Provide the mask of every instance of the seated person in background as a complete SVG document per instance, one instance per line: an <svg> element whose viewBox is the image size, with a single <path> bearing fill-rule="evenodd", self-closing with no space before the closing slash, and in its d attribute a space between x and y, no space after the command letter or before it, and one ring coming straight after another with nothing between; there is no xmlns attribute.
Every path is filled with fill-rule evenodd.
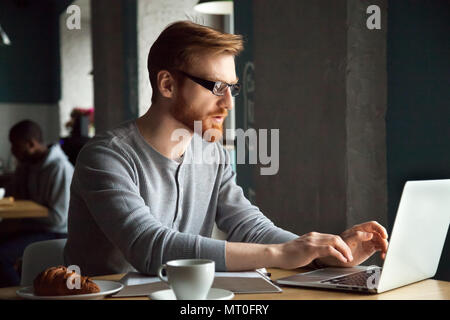
<svg viewBox="0 0 450 320"><path fill-rule="evenodd" d="M356 266L380 250L383 258L387 250L387 232L381 225L373 221L354 226L339 236L312 232L300 237L276 226L245 198L242 188L236 184L228 152L216 139L204 138L213 128L217 138L221 134L223 121L232 106L232 97L238 93L234 58L243 48L241 36L223 33L191 22L178 22L165 29L150 49L148 67L153 90L152 105L142 117L128 121L114 129L98 135L84 146L78 157L72 185L68 222L68 238L64 253L66 265L78 265L83 275L88 276L136 271L154 275L161 264L173 259L194 258L210 259L215 261L217 271L238 271L265 267L294 268L310 265L343 266ZM214 223L228 235L226 240L211 239ZM211 162L202 160L205 152L216 157ZM194 121L201 121L199 134L194 133Z"/></svg>
<svg viewBox="0 0 450 320"><path fill-rule="evenodd" d="M20 277L13 265L22 255L25 248L33 242L54 239L65 238L67 234L67 216L70 193L70 186L74 169L58 144L46 146L43 142L42 131L38 124L29 120L24 120L13 126L8 135L12 146L11 150L19 163L14 175L12 184L8 194L18 199L32 200L48 208L49 212L48 218L33 218L21 219L16 232L0 241L0 287L19 285Z"/></svg>

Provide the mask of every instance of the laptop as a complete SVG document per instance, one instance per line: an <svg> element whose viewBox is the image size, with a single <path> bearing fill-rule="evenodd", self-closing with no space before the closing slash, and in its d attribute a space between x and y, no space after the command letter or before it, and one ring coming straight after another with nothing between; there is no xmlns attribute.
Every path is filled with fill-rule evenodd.
<svg viewBox="0 0 450 320"><path fill-rule="evenodd" d="M350 268L324 268L275 280L276 284L303 287L320 288L363 292L370 293L380 293L433 277L436 273L450 223L450 179L442 180L408 181L404 187L392 232L390 237L388 250L382 267L376 266L358 266Z"/></svg>

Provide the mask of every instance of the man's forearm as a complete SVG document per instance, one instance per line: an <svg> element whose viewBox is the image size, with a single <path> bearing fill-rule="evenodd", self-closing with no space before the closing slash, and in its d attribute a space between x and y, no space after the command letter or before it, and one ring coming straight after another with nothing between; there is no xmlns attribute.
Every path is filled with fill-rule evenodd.
<svg viewBox="0 0 450 320"><path fill-rule="evenodd" d="M277 254L276 245L234 242L226 242L226 266L228 271L236 271L251 270L266 267L277 267Z"/></svg>
<svg viewBox="0 0 450 320"><path fill-rule="evenodd" d="M318 256L321 254L317 245L311 245L316 241L318 237L330 238L330 236L316 233L310 233L292 241L279 244L262 244L235 242L226 242L225 251L226 267L228 271L236 271L251 270L265 267L269 268L273 267L277 268L292 269L302 267L307 267L315 269L321 268L329 266L334 266L323 262ZM326 246L326 251L331 245ZM328 251L324 253L329 255Z"/></svg>

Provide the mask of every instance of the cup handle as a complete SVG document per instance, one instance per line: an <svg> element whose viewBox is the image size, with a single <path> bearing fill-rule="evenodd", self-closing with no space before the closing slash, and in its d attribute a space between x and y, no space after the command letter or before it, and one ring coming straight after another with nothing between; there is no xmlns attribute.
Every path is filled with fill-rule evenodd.
<svg viewBox="0 0 450 320"><path fill-rule="evenodd" d="M166 270L166 264L161 265L158 269L157 274L160 279L164 282L168 284L168 279L162 275L162 272L165 268Z"/></svg>

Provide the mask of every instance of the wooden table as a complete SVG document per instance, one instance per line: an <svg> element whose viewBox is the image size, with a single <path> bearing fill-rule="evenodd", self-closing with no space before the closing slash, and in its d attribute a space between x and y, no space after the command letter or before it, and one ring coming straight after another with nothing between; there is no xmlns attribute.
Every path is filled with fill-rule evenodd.
<svg viewBox="0 0 450 320"><path fill-rule="evenodd" d="M365 294L335 291L308 289L304 289L282 286L283 293L261 294L236 294L233 300L420 300L450 300L450 282L431 280L426 280L379 294ZM271 278L272 280L302 272L311 271L306 269L287 270L273 269L268 269L272 274ZM7 288L0 288L0 299L20 299L15 292L21 287L11 287ZM125 274L112 275L97 277L93 277L93 279L119 281ZM107 300L148 300L148 297L132 297L130 298L107 298Z"/></svg>
<svg viewBox="0 0 450 320"><path fill-rule="evenodd" d="M48 217L48 209L45 207L35 202L28 200L16 200L10 205L0 205L0 218L4 219L27 218L31 218Z"/></svg>

